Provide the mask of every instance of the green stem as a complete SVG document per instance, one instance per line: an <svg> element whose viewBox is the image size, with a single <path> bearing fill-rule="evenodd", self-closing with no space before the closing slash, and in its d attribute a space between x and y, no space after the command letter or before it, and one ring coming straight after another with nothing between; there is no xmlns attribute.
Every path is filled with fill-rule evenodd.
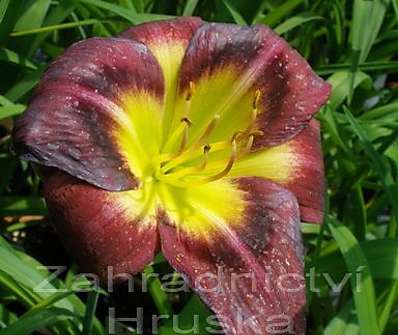
<svg viewBox="0 0 398 335"><path fill-rule="evenodd" d="M167 295L157 275L156 275L152 266L148 266L144 268L143 274L145 278L149 292L158 310L159 314L166 315L171 315L173 312L172 307L169 300Z"/></svg>

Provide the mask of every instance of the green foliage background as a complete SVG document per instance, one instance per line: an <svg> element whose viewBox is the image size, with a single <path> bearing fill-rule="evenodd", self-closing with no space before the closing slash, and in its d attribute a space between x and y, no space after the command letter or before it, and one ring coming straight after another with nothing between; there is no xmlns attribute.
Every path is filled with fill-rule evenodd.
<svg viewBox="0 0 398 335"><path fill-rule="evenodd" d="M323 145L328 185L328 210L323 227L302 223L305 244L307 273L318 272L315 283L308 277L308 334L345 335L398 334L398 187L397 183L398 161L398 0L286 0L159 0L0 0L0 334L26 335L32 332L62 334L107 334L107 307L114 306L118 316L134 316L136 306L144 306L152 313L166 314L179 313L182 328L193 323L193 313L204 317L210 313L193 293L167 295L161 288L161 281L149 275L154 272L167 274L171 269L161 256L136 279L148 278L149 293L128 293L123 285L112 295L92 289L85 278L76 279L77 268L66 255L46 218L47 210L40 196L40 182L30 166L12 155L9 135L13 120L24 110L33 88L49 62L73 42L92 36L112 36L132 25L147 21L178 15L197 15L207 20L245 24L262 23L272 27L304 55L318 72L334 86L329 104L318 114L323 130ZM49 285L55 292L37 292L33 288L49 274L41 265L68 264L67 269ZM167 320L160 329L161 335L174 334ZM119 333L134 334L120 321ZM75 294L76 287L87 287L86 293ZM332 285L345 283L339 293ZM202 323L200 333L207 334Z"/></svg>

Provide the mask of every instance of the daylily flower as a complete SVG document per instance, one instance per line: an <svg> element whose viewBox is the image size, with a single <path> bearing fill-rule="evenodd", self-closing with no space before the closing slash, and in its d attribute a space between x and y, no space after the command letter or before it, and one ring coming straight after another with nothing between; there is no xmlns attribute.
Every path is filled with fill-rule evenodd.
<svg viewBox="0 0 398 335"><path fill-rule="evenodd" d="M91 38L73 45L49 67L23 116L17 121L14 132L14 146L21 157L52 169L43 173L43 192L55 224L67 247L85 269L106 277L108 267L112 265L114 273L138 273L161 250L172 266L184 275L189 284L218 316L227 334L269 334L275 329L281 333L287 324L296 335L305 333L305 290L299 276L303 276L303 251L298 224L301 220L320 223L322 219L324 183L319 124L311 118L327 100L331 87L313 72L305 60L282 39L266 26L241 27L237 25L205 23L198 18L181 18L173 20L147 23L132 28L115 38Z"/></svg>

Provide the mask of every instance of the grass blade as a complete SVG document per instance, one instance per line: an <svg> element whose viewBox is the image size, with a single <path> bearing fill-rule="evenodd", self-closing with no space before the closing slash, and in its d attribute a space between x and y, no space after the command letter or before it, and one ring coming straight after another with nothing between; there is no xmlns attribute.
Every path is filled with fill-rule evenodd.
<svg viewBox="0 0 398 335"><path fill-rule="evenodd" d="M41 26L43 22L49 8L51 1L49 0L39 0L32 2L31 6L25 11L19 19L15 27L16 30L23 30L37 28Z"/></svg>
<svg viewBox="0 0 398 335"><path fill-rule="evenodd" d="M376 0L372 1L364 0L355 0L353 10L352 35L352 50L359 52L359 63L365 61L377 37L380 30L387 7L390 1L388 0Z"/></svg>
<svg viewBox="0 0 398 335"><path fill-rule="evenodd" d="M301 15L300 15L292 17L288 19L276 27L274 31L281 35L295 28L304 24L304 23L316 20L320 20L324 18L317 16L303 15L305 14Z"/></svg>
<svg viewBox="0 0 398 335"><path fill-rule="evenodd" d="M352 291L361 332L362 335L379 335L380 333L377 317L375 295L373 282L367 261L358 243L358 242L347 227L333 223L331 219L328 226L342 253L348 269L352 273L351 280ZM361 276L356 275L360 269L361 271Z"/></svg>
<svg viewBox="0 0 398 335"><path fill-rule="evenodd" d="M22 113L25 109L26 108L24 105L18 104L14 104L10 106L0 106L0 120L6 118L18 115Z"/></svg>
<svg viewBox="0 0 398 335"><path fill-rule="evenodd" d="M158 19L158 20L162 19L171 18L171 16L156 14L135 14L131 11L127 9L114 4L99 0L79 0L80 2L88 5L92 5L106 10L115 14L125 19L133 24L137 24L146 22Z"/></svg>
<svg viewBox="0 0 398 335"><path fill-rule="evenodd" d="M2 22L8 7L10 2L10 0L0 0L0 25L1 23Z"/></svg>
<svg viewBox="0 0 398 335"><path fill-rule="evenodd" d="M196 7L198 3L198 0L187 0L187 1L184 8L183 12L183 16L192 16Z"/></svg>
<svg viewBox="0 0 398 335"><path fill-rule="evenodd" d="M47 215L47 209L44 202L41 198L33 197L18 197L10 196L6 197L4 196L0 198L0 215L4 216L9 215L13 215L15 216L27 214L34 215Z"/></svg>
<svg viewBox="0 0 398 335"><path fill-rule="evenodd" d="M90 25L107 22L95 19L87 19L89 20L84 20L76 22L71 22L55 25L47 26L39 28L27 30L17 31L10 34L12 36L21 36L34 34L48 32L72 28L79 27L87 25Z"/></svg>
<svg viewBox="0 0 398 335"><path fill-rule="evenodd" d="M374 147L371 142L366 133L352 115L348 109L344 109L346 117L351 125L353 130L359 138L364 147L365 151L373 162L375 169L378 174L384 185L385 191L389 199L395 219L398 223L398 189L396 184L390 172L385 165L380 155Z"/></svg>
<svg viewBox="0 0 398 335"><path fill-rule="evenodd" d="M230 0L222 0L223 3L226 8L233 18L235 22L236 23L240 25L247 25L247 23L243 17L240 14L231 4L229 1Z"/></svg>
<svg viewBox="0 0 398 335"><path fill-rule="evenodd" d="M41 309L28 312L6 328L2 330L1 335L18 335L25 334L27 335L39 330L53 326L57 323L65 320L69 320L74 318L77 316L75 314L65 309L52 307L53 308Z"/></svg>
<svg viewBox="0 0 398 335"><path fill-rule="evenodd" d="M1 48L3 49L0 49L0 61L2 61L19 65L33 70L37 69L37 66L24 57L13 51L5 48Z"/></svg>
<svg viewBox="0 0 398 335"><path fill-rule="evenodd" d="M98 301L99 296L99 292L95 290L89 293L88 296L86 307L86 309L83 322L83 334L87 335L91 335L92 333L93 322L95 317L95 313Z"/></svg>
<svg viewBox="0 0 398 335"><path fill-rule="evenodd" d="M293 10L303 2L305 1L303 0L289 0L284 2L274 10L268 14L263 18L258 19L255 23L262 23L270 26L273 27L280 22L282 18L286 16Z"/></svg>

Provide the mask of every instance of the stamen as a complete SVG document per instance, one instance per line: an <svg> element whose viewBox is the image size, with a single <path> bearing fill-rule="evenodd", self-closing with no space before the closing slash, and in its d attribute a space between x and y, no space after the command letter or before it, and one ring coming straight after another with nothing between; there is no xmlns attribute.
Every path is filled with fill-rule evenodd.
<svg viewBox="0 0 398 335"><path fill-rule="evenodd" d="M223 170L215 175L208 177L204 179L204 182L210 182L215 181L225 176L229 173L233 166L236 160L237 156L237 146L236 139L233 139L231 143L232 144L231 153L229 160L227 164Z"/></svg>
<svg viewBox="0 0 398 335"><path fill-rule="evenodd" d="M181 118L180 122L184 122L188 127L191 127L192 126L192 122L188 117L184 117L182 118Z"/></svg>
<svg viewBox="0 0 398 335"><path fill-rule="evenodd" d="M185 151L179 156L174 159L170 160L164 164L162 165L161 172L165 174L170 170L175 167L182 163L196 159L202 156L204 151L200 148L192 148L192 150L187 150ZM229 140L227 141L223 141L212 143L211 148L212 152L216 152L219 151L224 150L230 147L230 142Z"/></svg>
<svg viewBox="0 0 398 335"><path fill-rule="evenodd" d="M202 163L198 166L186 167L175 172L168 174L167 173L162 176L161 175L161 179L166 180L164 181L170 180L174 181L178 179L186 176L192 174L202 171L206 168L208 161L208 153L211 148L208 144L203 147L203 154L204 159Z"/></svg>
<svg viewBox="0 0 398 335"><path fill-rule="evenodd" d="M258 88L255 92L255 94L252 105L252 111L248 127L247 126L246 133L247 133L251 132L255 124L256 119L258 114L258 104L261 97L261 92Z"/></svg>
<svg viewBox="0 0 398 335"><path fill-rule="evenodd" d="M255 130L251 132L247 135L252 136L250 135L257 136L263 136L264 134L265 133L261 130Z"/></svg>
<svg viewBox="0 0 398 335"><path fill-rule="evenodd" d="M253 110L257 110L258 108L258 103L261 97L261 93L260 89L256 89L252 107Z"/></svg>
<svg viewBox="0 0 398 335"><path fill-rule="evenodd" d="M189 130L192 124L191 120L187 117L183 117L181 120L181 122L185 123L185 124L182 141L181 142L180 147L175 157L181 154L185 149L188 142Z"/></svg>
<svg viewBox="0 0 398 335"><path fill-rule="evenodd" d="M214 129L216 125L220 118L220 116L219 114L215 114L202 135L199 139L194 147L198 147L200 146L207 141L208 137L210 136Z"/></svg>
<svg viewBox="0 0 398 335"><path fill-rule="evenodd" d="M244 150L243 156L244 155L245 155L250 152L251 149L254 141L254 135L250 135L248 141Z"/></svg>
<svg viewBox="0 0 398 335"><path fill-rule="evenodd" d="M239 140L241 136L245 135L245 131L239 130L240 131L236 131L233 135L231 139L231 141L235 140Z"/></svg>
<svg viewBox="0 0 398 335"><path fill-rule="evenodd" d="M194 93L194 85L192 81L189 81L189 86L186 97L185 96L184 116L180 119L181 123L174 132L170 135L168 139L164 145L163 148L169 149L169 146L173 146L181 135L183 133L186 133L186 125L191 126L192 124L191 120L189 118L190 111L191 107L191 103L192 97ZM185 124L182 123L183 121Z"/></svg>
<svg viewBox="0 0 398 335"><path fill-rule="evenodd" d="M194 91L194 85L192 81L190 81L189 84L189 86L185 100L188 101L190 101L192 98Z"/></svg>
<svg viewBox="0 0 398 335"><path fill-rule="evenodd" d="M242 157L249 153L253 145L255 136L260 136L264 134L263 131L259 130L255 130L248 134L249 137L245 147L242 153L241 153L240 157Z"/></svg>
<svg viewBox="0 0 398 335"><path fill-rule="evenodd" d="M204 159L202 163L197 169L197 171L201 171L205 170L208 162L208 154L211 149L211 148L209 144L206 144L203 149Z"/></svg>
<svg viewBox="0 0 398 335"><path fill-rule="evenodd" d="M203 179L191 180L190 181L178 179L178 177L182 177L188 174L186 172L192 172L193 168L186 169L173 173L169 175L160 175L159 179L178 187L188 187L186 186L192 187L205 184L206 183L215 181L225 176L229 173L233 166L236 160L237 156L237 144L235 138L229 143L232 144L231 150L231 154L228 162L224 169L220 172L215 175ZM205 146L204 149L205 156L206 158L210 146Z"/></svg>

